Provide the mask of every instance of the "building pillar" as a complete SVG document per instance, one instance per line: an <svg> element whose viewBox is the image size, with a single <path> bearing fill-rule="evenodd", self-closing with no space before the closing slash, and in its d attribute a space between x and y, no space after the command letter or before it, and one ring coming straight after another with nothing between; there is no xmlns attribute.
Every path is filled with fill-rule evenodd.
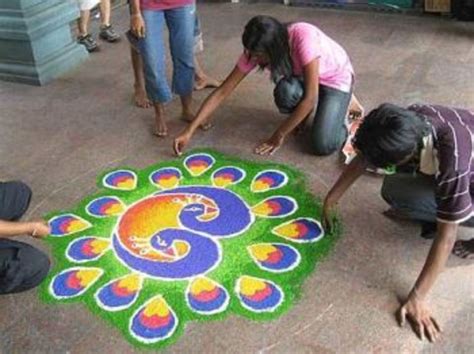
<svg viewBox="0 0 474 354"><path fill-rule="evenodd" d="M0 80L18 82L35 85L43 85L49 82L70 70L86 59L88 54L84 47L78 44L71 32L70 23L79 17L79 10L75 1L65 0L0 0Z"/></svg>

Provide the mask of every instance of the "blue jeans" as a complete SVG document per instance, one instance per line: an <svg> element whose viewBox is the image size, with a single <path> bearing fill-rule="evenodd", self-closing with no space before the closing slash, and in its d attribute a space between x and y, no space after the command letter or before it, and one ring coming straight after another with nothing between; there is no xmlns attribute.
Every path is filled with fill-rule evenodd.
<svg viewBox="0 0 474 354"><path fill-rule="evenodd" d="M418 173L414 175L407 173L395 173L397 174L385 176L381 192L382 197L391 207L408 215L411 219L424 222L431 222L433 223L437 221L436 211L437 207L435 195L436 183L434 176L429 176ZM474 216L463 223L463 226L474 227Z"/></svg>
<svg viewBox="0 0 474 354"><path fill-rule="evenodd" d="M348 134L345 122L346 115L351 98L352 92L345 92L323 85L319 85L319 90L318 101L311 131L311 140L313 152L317 155L323 156L331 154L341 148L346 139ZM294 110L304 96L304 83L296 77L288 79L283 79L279 81L274 90L274 100L281 113L288 114L294 111Z"/></svg>
<svg viewBox="0 0 474 354"><path fill-rule="evenodd" d="M322 85L319 85L319 93L318 102L315 115L313 121L311 136L313 152L317 155L322 156L331 154L341 148L347 138L348 134L345 121L352 94L351 92L344 92L337 89Z"/></svg>
<svg viewBox="0 0 474 354"><path fill-rule="evenodd" d="M193 90L194 76L194 58L193 54L194 38L195 12L195 5L193 4L173 9L152 11L145 9L142 13L145 23L146 31L144 39L138 42L139 50L142 56L144 65L145 83L147 94L153 103L166 103L172 99L172 93L168 84L166 73L166 63L165 46L163 38L163 28L165 21L169 31L169 43L173 65L173 69L172 88L173 92L181 96L186 96L191 94Z"/></svg>

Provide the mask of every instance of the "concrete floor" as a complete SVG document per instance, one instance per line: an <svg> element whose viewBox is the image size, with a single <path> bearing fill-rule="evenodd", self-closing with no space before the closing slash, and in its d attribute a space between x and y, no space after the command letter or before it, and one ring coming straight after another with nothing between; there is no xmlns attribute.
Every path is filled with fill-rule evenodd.
<svg viewBox="0 0 474 354"><path fill-rule="evenodd" d="M472 352L474 345L473 315L474 311L473 262L451 259L432 292L431 309L445 330L441 341L435 345L420 342L408 328L399 329L393 315L398 306L397 297L405 295L416 278L431 243L419 238L417 225L392 221L380 215L386 207L378 194L381 182L379 177L365 176L339 205L345 224L345 233L333 252L305 283L302 299L284 316L274 322L256 323L233 316L224 321L189 325L184 336L165 351L177 353L240 353L413 352ZM141 168L160 160L172 158L170 138L159 140L150 134L153 125L152 111L134 108L131 98L132 79L127 43L102 44L102 51L91 55L91 59L73 73L42 88L0 82L0 147L2 154L0 173L2 179L21 179L31 185L35 193L28 217L37 218L50 211L69 208L95 189L95 176L104 169L126 165ZM436 17L411 17L387 14L334 11L265 4L246 5L220 4L199 4L206 46L202 61L210 73L222 79L232 68L241 50L240 37L242 26L251 16L263 13L273 15L285 21L308 21L316 23L344 46L351 55L357 75L357 92L368 110L383 101L406 104L416 101L474 107L474 26ZM40 303L34 290L20 295L0 297L0 353L129 353L135 351L115 329L109 327L80 305L51 306ZM269 136L280 118L272 104L270 83L263 75L255 74L243 83L236 94L215 114L219 119L214 131L199 134L193 141L193 147L209 146L230 154L258 160L251 152L257 141ZM315 194L324 195L340 173L339 157L318 158L310 155L304 138L290 140L271 160L288 163L305 172ZM169 126L173 136L185 126L178 120L179 105L176 100L169 106ZM128 25L127 9L121 8L113 13L118 29L124 31ZM461 237L473 236L472 229L462 229ZM207 93L198 93L195 101L201 102ZM39 242L31 241L39 247L46 248Z"/></svg>

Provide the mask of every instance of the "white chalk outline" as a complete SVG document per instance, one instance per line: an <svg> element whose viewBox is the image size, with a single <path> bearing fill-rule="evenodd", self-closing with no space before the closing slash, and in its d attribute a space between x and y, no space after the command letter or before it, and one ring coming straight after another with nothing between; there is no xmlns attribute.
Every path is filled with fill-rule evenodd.
<svg viewBox="0 0 474 354"><path fill-rule="evenodd" d="M91 287L101 278L105 271L101 268L95 267L82 267L78 266L80 267L74 267L66 269L59 273L55 275L51 282L50 281L49 290L50 295L54 297L56 299L67 299L74 298L80 296L84 293ZM99 275L87 286L79 292L77 294L70 296L59 296L55 294L53 287L53 285L57 277L67 272L74 271L76 270L95 270L99 271Z"/></svg>
<svg viewBox="0 0 474 354"><path fill-rule="evenodd" d="M212 185L217 188L221 188L224 189L228 186L233 185L235 185L241 182L246 178L247 174L245 170L239 167L231 165L227 166L224 166L219 168L212 173L211 178ZM239 179L230 183L226 186L217 186L214 181L215 175L217 173L224 169L228 169L229 168L233 168L240 171L242 173L242 177Z"/></svg>
<svg viewBox="0 0 474 354"><path fill-rule="evenodd" d="M119 169L119 170L112 171L108 173L103 177L102 181L102 185L107 188L115 190L124 191L131 191L137 188L138 180L137 174L134 171L130 170L123 169ZM115 173L119 173L120 172L124 172L132 174L134 177L134 183L132 188L126 188L113 186L106 182L106 179L111 175Z"/></svg>
<svg viewBox="0 0 474 354"><path fill-rule="evenodd" d="M262 218L274 219L279 218L283 218L294 214L299 208L299 206L295 198L289 196L281 195L272 195L259 202L253 206L251 208L252 213L257 217ZM273 216L269 215L261 215L254 212L253 209L260 204L264 203L265 202L270 199L274 199L275 198L282 198L290 200L294 205L294 209L288 213L280 215Z"/></svg>
<svg viewBox="0 0 474 354"><path fill-rule="evenodd" d="M263 243L258 243L250 245L246 247L251 257L259 268L266 271L273 273L283 273L294 270L300 264L302 257L298 250L294 247L290 245L284 243L270 242L265 242ZM257 246L266 246L269 245L273 246L276 245L287 247L291 249L296 253L297 257L295 261L291 266L284 269L274 269L268 268L262 265L260 261L256 258L252 252L251 248Z"/></svg>
<svg viewBox="0 0 474 354"><path fill-rule="evenodd" d="M95 218L99 218L99 219L116 217L120 216L127 210L127 206L126 205L119 197L115 196L105 195L107 196L102 196L94 199L87 204L85 208L86 213L90 216ZM123 209L123 211L122 212L110 215L96 215L89 211L89 207L95 202L104 198L109 198L117 200L121 205Z"/></svg>
<svg viewBox="0 0 474 354"><path fill-rule="evenodd" d="M162 295L156 295L147 301L134 312L130 319L128 328L131 336L140 342L148 344L156 343L165 340L169 338L173 335L176 330L178 326L179 320L175 312L174 311ZM133 321L140 311L155 299L162 299L175 319L175 323L173 327L168 334L164 337L154 339L150 339L141 337L133 332L132 329Z"/></svg>
<svg viewBox="0 0 474 354"><path fill-rule="evenodd" d="M287 174L284 172L279 170L273 169L268 169L257 173L257 174L252 180L250 187L251 192L256 193L262 193L281 188L285 186L289 182L289 178ZM269 172L273 172L281 174L284 178L283 182L279 185L275 187L271 187L265 190L259 191L254 190L253 185L257 178L261 175Z"/></svg>
<svg viewBox="0 0 474 354"><path fill-rule="evenodd" d="M62 218L66 216L71 216L82 222L84 222L87 226L80 230L67 233L63 234L55 234L51 233L50 235L53 237L62 237L67 236L73 234L82 232L92 227L93 225L87 220L75 214L71 213L65 213L67 214L63 214L56 216L49 220L48 224L51 226L52 223L57 219Z"/></svg>
<svg viewBox="0 0 474 354"><path fill-rule="evenodd" d="M137 274L139 279L139 289L138 289L134 299L128 304L116 307L110 307L106 305L101 301L99 297L99 293L106 287L113 283L121 280L127 277L132 276L135 274L131 273L124 276L112 280L102 286L95 292L94 297L98 306L103 309L110 312L117 312L128 308L135 304L136 301L138 300L139 294L143 288L143 278L141 275Z"/></svg>
<svg viewBox="0 0 474 354"><path fill-rule="evenodd" d="M204 174L210 169L213 167L216 161L216 160L212 155L205 153L198 153L190 155L188 157L187 156L183 162L183 165L187 171L192 175L190 176L196 177L200 176ZM198 157L196 156L205 156L210 158L212 162L211 163L205 170L196 174L191 171L187 166L186 164L188 160L194 157Z"/></svg>
<svg viewBox="0 0 474 354"><path fill-rule="evenodd" d="M89 262L94 261L102 257L105 253L111 249L111 242L109 238L101 237L99 237L91 235L92 236L85 236L77 238L70 242L69 243L66 250L65 251L65 258L69 260L71 262L80 264ZM104 250L102 253L91 259L79 260L73 258L69 255L69 251L73 244L80 241L84 239L89 239L91 238L108 241L108 246Z"/></svg>
<svg viewBox="0 0 474 354"><path fill-rule="evenodd" d="M198 276L191 280L190 280L184 295L186 303L187 304L189 309L194 312L203 315L211 315L223 312L227 309L230 301L230 296L226 288L222 285L213 280L208 277L202 276ZM210 311L200 311L193 308L190 303L188 297L188 293L190 293L190 290L193 282L199 280L200 278L204 278L223 290L226 295L226 298L223 304L218 308L214 310Z"/></svg>
<svg viewBox="0 0 474 354"><path fill-rule="evenodd" d="M275 283L273 281L256 277L245 275L241 275L237 281L234 290L236 294L240 301L241 306L252 312L257 313L270 312L274 312L283 302L285 297L285 293L283 291L280 286L279 286ZM281 295L280 301L277 304L270 308L257 310L252 308L245 304L243 300L242 299L240 292L240 283L244 277L254 279L272 284L280 293Z"/></svg>
<svg viewBox="0 0 474 354"><path fill-rule="evenodd" d="M161 189L162 190L167 190L175 188L180 185L181 180L183 179L183 175L180 169L179 169L175 167L162 167L150 173L148 178L150 183L155 186ZM179 177L177 182L175 186L167 188L163 187L158 184L154 182L152 176L156 173L160 172L162 170L173 170L178 172L179 173Z"/></svg>
<svg viewBox="0 0 474 354"><path fill-rule="evenodd" d="M296 243L312 243L317 242L322 239L325 235L325 234L324 230L319 221L313 218L307 217L300 217L286 222L274 227L271 231L271 233L277 236ZM321 231L320 235L314 239L307 240L303 239L294 239L280 234L275 231L276 229L287 225L300 220L308 220L312 222L316 223Z"/></svg>

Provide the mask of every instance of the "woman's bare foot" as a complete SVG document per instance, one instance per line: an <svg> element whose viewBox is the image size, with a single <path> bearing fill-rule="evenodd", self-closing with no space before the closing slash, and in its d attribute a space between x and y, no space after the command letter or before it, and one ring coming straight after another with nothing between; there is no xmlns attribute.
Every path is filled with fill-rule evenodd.
<svg viewBox="0 0 474 354"><path fill-rule="evenodd" d="M191 112L187 112L183 111L181 115L181 120L185 121L186 122L191 123L194 119L195 117L193 113Z"/></svg>
<svg viewBox="0 0 474 354"><path fill-rule="evenodd" d="M457 256L464 259L473 259L474 257L474 238L469 239L471 240L460 240L456 241L453 249L452 253Z"/></svg>
<svg viewBox="0 0 474 354"><path fill-rule="evenodd" d="M210 130L214 125L210 122L205 122L200 125L200 129L204 131Z"/></svg>
<svg viewBox="0 0 474 354"><path fill-rule="evenodd" d="M134 89L134 98L135 104L137 107L144 108L150 108L152 105L151 101L148 99L147 94L144 88L135 86Z"/></svg>
<svg viewBox="0 0 474 354"><path fill-rule="evenodd" d="M190 112L183 112L180 119L186 122L191 123L195 118L194 114L193 114ZM204 131L206 131L212 128L213 126L213 124L209 122L205 122L200 125L200 129Z"/></svg>
<svg viewBox="0 0 474 354"><path fill-rule="evenodd" d="M164 125L158 126L156 127L154 132L152 133L156 136L160 138L166 137L168 134L168 130L166 125L164 122Z"/></svg>
<svg viewBox="0 0 474 354"><path fill-rule="evenodd" d="M351 99L348 110L348 115L350 119L356 119L363 118L364 116L364 109L363 107L357 98L354 94L352 94Z"/></svg>
<svg viewBox="0 0 474 354"><path fill-rule="evenodd" d="M165 115L163 105L158 102L157 101L154 105L155 111L155 129L153 133L155 136L160 137L164 137L168 135L168 130L165 118Z"/></svg>
<svg viewBox="0 0 474 354"><path fill-rule="evenodd" d="M208 76L198 77L196 75L194 86L194 90L198 91L207 88L216 88L220 86L221 82L216 79L213 78Z"/></svg>

